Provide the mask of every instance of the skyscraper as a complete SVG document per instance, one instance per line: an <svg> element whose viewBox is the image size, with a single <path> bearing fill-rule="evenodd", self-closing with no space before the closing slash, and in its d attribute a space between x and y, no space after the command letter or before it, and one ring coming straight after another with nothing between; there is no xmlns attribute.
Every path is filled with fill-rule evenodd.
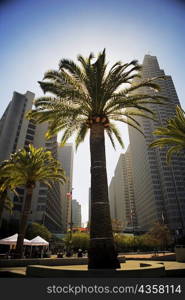
<svg viewBox="0 0 185 300"><path fill-rule="evenodd" d="M81 206L77 200L73 199L72 202L72 218L73 228L77 227L81 227Z"/></svg>
<svg viewBox="0 0 185 300"><path fill-rule="evenodd" d="M11 153L18 149L23 147L33 141L36 127L34 123L24 118L25 112L31 109L34 96L34 94L28 91L23 95L14 91L13 97L11 101L5 111L0 121L0 161L8 158Z"/></svg>
<svg viewBox="0 0 185 300"><path fill-rule="evenodd" d="M74 158L73 144L69 143L66 143L64 147L60 147L58 144L58 159L61 163L62 167L65 171L67 179L66 181L67 182L62 185L60 185L60 189L62 201L61 203L62 207L62 232L66 232L68 228L71 221L72 193L73 165L73 156ZM71 198L66 195L70 194L71 192Z"/></svg>
<svg viewBox="0 0 185 300"><path fill-rule="evenodd" d="M160 94L168 98L168 104L164 105L150 104L149 106L156 114L158 122L141 117L137 118L146 137L144 137L134 129L129 126L130 150L133 169L133 176L135 199L138 221L138 225L144 230L151 228L156 221L165 222L169 227L172 233L175 235L184 231L185 219L185 155L174 155L170 165L166 165L166 149L151 149L147 146L155 139L152 133L158 126L165 126L166 120L174 116L176 105L180 105L179 101L171 76L167 75L165 80L157 80L161 88ZM165 75L164 71L160 69L156 56L145 55L143 63L142 75L142 79L152 78L152 77ZM156 93L146 88L142 88L140 92Z"/></svg>
<svg viewBox="0 0 185 300"><path fill-rule="evenodd" d="M133 185L132 166L130 154L130 145L124 154L120 155L113 177L109 186L109 196L111 216L112 219L118 221L122 225L122 229L125 230L129 228L133 231L135 231L137 226L137 221L135 207L135 202Z"/></svg>
<svg viewBox="0 0 185 300"><path fill-rule="evenodd" d="M47 123L36 125L33 120L28 121L25 117L25 112L31 109L34 96L34 93L28 92L24 95L14 92L13 98L2 117L0 121L0 161L6 159L14 152L21 148L27 148L29 144L33 144L36 147L44 147L52 152L52 153L55 158L60 160L57 141L57 137L55 136L48 140L45 139L45 134L48 128L48 124ZM63 222L64 224L63 216L64 204L66 200L66 196L63 196L61 190L64 189L61 184L57 183L52 184L52 189L50 189L45 185L41 183L37 183L33 192L31 212L29 216L29 223L37 222L45 225L51 232L60 233L63 231ZM25 195L25 189L20 186L17 190L19 197L15 195L11 195L14 203L13 214L11 215L5 211L3 215L6 223L10 224L11 223L18 224L24 201ZM67 159L64 158L62 162L65 166L62 167L66 168L66 173L68 173L68 164ZM69 186L69 190L71 187L71 183L68 182Z"/></svg>

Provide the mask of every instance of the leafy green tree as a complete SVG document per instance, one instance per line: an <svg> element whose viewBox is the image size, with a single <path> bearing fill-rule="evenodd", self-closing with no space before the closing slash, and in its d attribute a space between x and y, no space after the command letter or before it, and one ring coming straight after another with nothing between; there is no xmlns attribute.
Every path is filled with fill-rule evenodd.
<svg viewBox="0 0 185 300"><path fill-rule="evenodd" d="M78 249L87 250L89 247L89 234L87 233L76 232L74 234L73 232L72 238L72 242L73 248L76 252ZM68 234L66 234L64 241L65 241L65 245L68 247L70 243L70 238Z"/></svg>
<svg viewBox="0 0 185 300"><path fill-rule="evenodd" d="M149 233L153 238L157 239L160 245L161 249L166 249L169 244L172 243L172 239L169 228L168 227L166 224L162 224L158 222L156 222L149 232Z"/></svg>
<svg viewBox="0 0 185 300"><path fill-rule="evenodd" d="M10 159L4 162L3 170L4 172L4 176L9 178L11 182L16 182L16 186L24 186L26 189L26 194L25 198L24 205L21 216L20 225L17 244L16 247L17 256L22 258L23 250L23 242L25 235L27 226L27 222L31 207L31 203L33 191L38 181L43 183L51 187L53 182L58 181L62 183L64 182L65 178L63 169L60 167L60 163L52 157L51 151L47 151L43 148L35 148L31 145L29 145L28 150L22 149L15 153L11 155Z"/></svg>
<svg viewBox="0 0 185 300"><path fill-rule="evenodd" d="M113 121L117 121L126 123L135 128L141 132L140 125L134 118L134 116L144 116L149 118L153 118L153 112L147 107L147 103L163 103L164 97L155 94L141 93L136 94L135 92L142 87L147 87L155 90L159 90L158 85L154 82L157 78L150 79L132 84L132 80L140 77L139 71L141 67L136 60L124 64L117 62L108 70L106 59L105 50L100 53L95 61L92 52L87 59L79 55L78 58L79 65L72 61L67 59L62 59L59 64L59 70L51 70L47 72L44 77L44 81L39 82L44 93L49 92L51 96L47 96L41 97L35 100L35 109L28 113L28 118L33 118L37 123L49 122L49 129L47 135L48 139L63 129L64 131L61 141L62 146L72 134L76 131L76 148L83 141L88 131L90 131L91 176L91 201L92 205L90 233L89 263L88 265L89 269L106 268L113 269L119 267L119 263L117 257L114 245L109 207L105 149L105 132L115 148L114 136L123 148L123 141L117 128Z"/></svg>
<svg viewBox="0 0 185 300"><path fill-rule="evenodd" d="M137 237L138 249L140 249L144 251L158 249L160 247L160 243L159 240L150 234L148 233L142 235Z"/></svg>
<svg viewBox="0 0 185 300"><path fill-rule="evenodd" d="M160 241L155 237L148 233L138 236L127 235L123 234L117 234L116 232L115 236L115 240L116 246L118 252L127 252L135 250L145 251L149 250L153 250L160 247Z"/></svg>
<svg viewBox="0 0 185 300"><path fill-rule="evenodd" d="M32 239L36 237L36 236L40 236L47 241L49 241L51 239L52 235L50 231L42 224L40 224L35 222L30 224L29 224L27 228L26 235L27 238L31 240Z"/></svg>
<svg viewBox="0 0 185 300"><path fill-rule="evenodd" d="M169 163L173 154L177 152L181 151L185 149L185 114L181 107L177 106L176 109L176 114L174 118L168 120L167 122L167 126L165 127L160 127L153 132L153 134L159 136L163 136L159 138L158 138L153 142L150 145L150 147L157 147L162 148L166 146L168 146L168 148L166 156L167 162Z"/></svg>
<svg viewBox="0 0 185 300"><path fill-rule="evenodd" d="M122 232L123 230L124 223L121 221L117 219L113 219L111 220L112 224L112 228L113 232L118 233L118 232Z"/></svg>

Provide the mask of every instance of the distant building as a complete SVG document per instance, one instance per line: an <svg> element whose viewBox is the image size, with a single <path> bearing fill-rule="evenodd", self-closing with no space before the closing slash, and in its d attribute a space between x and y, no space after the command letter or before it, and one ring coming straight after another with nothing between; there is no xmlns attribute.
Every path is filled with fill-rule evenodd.
<svg viewBox="0 0 185 300"><path fill-rule="evenodd" d="M74 228L78 227L81 228L81 206L77 200L72 200L72 220L73 226Z"/></svg>
<svg viewBox="0 0 185 300"><path fill-rule="evenodd" d="M166 164L166 149L152 149L147 146L156 138L152 134L155 128L166 125L166 120L174 116L176 105L180 105L179 101L171 76L167 75L166 80L157 80L161 88L160 94L168 98L169 105L161 105L153 104L147 105L157 114L158 122L153 121L142 117L137 117L137 118L146 137L143 136L133 128L129 127L130 149L132 164L134 188L136 207L138 220L138 224L142 230L148 230L153 226L156 221L161 222L165 222L169 227L171 231L175 236L181 234L185 235L185 153L173 156L170 166ZM146 79L157 76L165 75L164 71L160 69L156 56L145 55L143 63L142 75L142 79ZM147 88L143 88L138 92L143 93L151 93L152 96L155 92Z"/></svg>
<svg viewBox="0 0 185 300"><path fill-rule="evenodd" d="M71 219L71 209L72 193L72 189L73 169L73 159L74 157L73 144L69 143L66 143L65 146L61 147L58 144L58 159L61 163L62 167L65 171L67 179L66 181L67 182L62 185L60 185L61 197L62 201L61 206L62 204L62 224L63 232L66 232L69 227L70 227Z"/></svg>
<svg viewBox="0 0 185 300"><path fill-rule="evenodd" d="M34 138L36 128L35 124L31 121L27 120L24 116L26 111L30 110L32 107L32 103L34 96L34 94L28 91L25 95L19 94L21 93L14 92L12 100L9 104L4 113L0 121L0 161L8 159L11 153L16 151L17 149L22 148L30 143L32 143Z"/></svg>
<svg viewBox="0 0 185 300"><path fill-rule="evenodd" d="M123 154L120 155L113 177L109 186L109 196L111 216L114 225L119 222L119 227L122 226L122 231L130 228L131 232L137 229L137 220L135 206L135 200L133 187L133 183L132 168L130 156L130 147L128 147L127 151Z"/></svg>

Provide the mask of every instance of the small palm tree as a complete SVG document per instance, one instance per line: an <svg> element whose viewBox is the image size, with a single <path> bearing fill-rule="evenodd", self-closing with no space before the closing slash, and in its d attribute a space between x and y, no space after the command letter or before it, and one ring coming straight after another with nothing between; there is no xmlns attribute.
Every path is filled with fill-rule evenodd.
<svg viewBox="0 0 185 300"><path fill-rule="evenodd" d="M173 154L177 152L181 151L185 149L185 113L182 109L181 107L177 106L176 109L176 114L174 118L168 120L167 122L167 126L165 127L160 127L153 132L153 134L158 136L162 136L150 144L150 147L157 147L162 148L166 146L168 146L166 157L167 162L169 163Z"/></svg>
<svg viewBox="0 0 185 300"><path fill-rule="evenodd" d="M87 59L79 55L78 60L81 66L70 60L66 59L62 59L59 64L59 70L51 70L47 72L44 77L45 81L39 82L44 93L48 92L55 96L42 97L35 100L35 109L28 113L28 118L33 118L36 122L41 123L47 121L50 123L47 135L48 139L63 129L64 131L61 141L63 145L71 135L76 131L76 148L83 141L88 131L90 131L91 174L91 210L90 243L88 267L92 269L103 268L108 268L113 269L119 267L119 263L117 259L113 238L109 208L106 166L105 147L105 141L104 134L106 132L114 148L115 147L114 136L123 148L123 142L119 132L115 125L111 120L126 123L135 128L141 132L139 123L134 118L135 115L144 116L152 118L153 112L145 105L150 102L157 103L162 103L163 97L155 95L141 94L130 94L142 87L146 87L159 90L158 85L152 81L158 78L149 79L144 82L139 82L131 85L133 79L139 77L139 73L141 67L136 60L123 64L117 61L107 72L105 49L94 62L94 55L91 53Z"/></svg>
<svg viewBox="0 0 185 300"><path fill-rule="evenodd" d="M11 155L10 159L4 162L3 170L4 172L4 176L9 177L9 181L16 182L17 187L20 186L24 186L26 189L26 194L25 198L24 205L21 216L19 233L16 248L17 257L22 257L23 251L23 242L26 230L27 225L28 217L30 213L33 190L35 187L37 181L41 182L51 187L51 183L57 181L63 183L65 180L64 172L57 160L53 158L50 151L45 151L44 148L40 148L36 149L33 145L29 145L28 150L22 149L15 153Z"/></svg>

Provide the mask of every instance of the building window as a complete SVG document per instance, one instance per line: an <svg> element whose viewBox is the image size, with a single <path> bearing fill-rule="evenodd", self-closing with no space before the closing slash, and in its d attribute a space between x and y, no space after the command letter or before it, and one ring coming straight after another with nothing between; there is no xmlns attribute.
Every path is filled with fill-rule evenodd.
<svg viewBox="0 0 185 300"><path fill-rule="evenodd" d="M35 132L33 130L29 129L28 128L27 133L30 134L34 135Z"/></svg>
<svg viewBox="0 0 185 300"><path fill-rule="evenodd" d="M26 136L27 139L32 140L34 139L34 137L28 134Z"/></svg>

